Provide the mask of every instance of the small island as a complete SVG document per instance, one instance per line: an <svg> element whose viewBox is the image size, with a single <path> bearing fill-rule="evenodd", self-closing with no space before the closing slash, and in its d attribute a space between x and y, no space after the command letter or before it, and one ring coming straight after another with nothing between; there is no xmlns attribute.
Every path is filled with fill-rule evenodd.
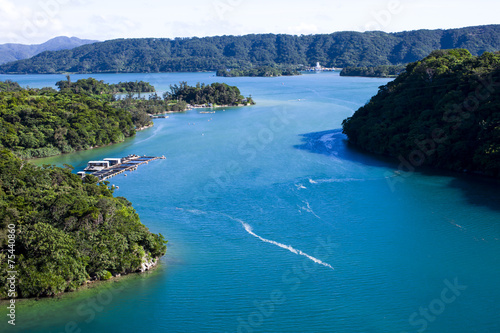
<svg viewBox="0 0 500 333"><path fill-rule="evenodd" d="M351 67L351 66L343 68L339 76L354 76L365 77L388 78L395 78L406 70L406 65L380 65L382 66L362 67Z"/></svg>
<svg viewBox="0 0 500 333"><path fill-rule="evenodd" d="M179 85L170 85L170 92L163 93L163 99L169 104L181 102L183 103L184 110L194 106L217 107L242 106L247 106L255 104L251 96L247 97L244 97L236 86L230 86L224 83L213 83L209 85L199 83L195 86L190 86L185 82L180 82Z"/></svg>
<svg viewBox="0 0 500 333"><path fill-rule="evenodd" d="M404 171L414 171L418 166L427 165L455 171L475 173L500 179L500 95L497 90L500 80L500 53L485 52L482 56L473 56L465 49L435 51L423 60L409 64L405 72L389 83L381 87L378 93L364 106L343 122L343 132L348 136L349 142L369 152L396 157L401 161L400 168Z"/></svg>
<svg viewBox="0 0 500 333"><path fill-rule="evenodd" d="M216 76L227 77L268 77L291 76L300 75L300 73L297 69L290 67L259 66L256 67L240 69L221 69L216 72Z"/></svg>

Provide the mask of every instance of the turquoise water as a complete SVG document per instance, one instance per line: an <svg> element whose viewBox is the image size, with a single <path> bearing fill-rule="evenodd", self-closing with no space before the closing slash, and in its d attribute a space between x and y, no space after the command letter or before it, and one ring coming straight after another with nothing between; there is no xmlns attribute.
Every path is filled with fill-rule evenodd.
<svg viewBox="0 0 500 333"><path fill-rule="evenodd" d="M92 75L107 82L145 80L153 83L161 91L180 81L209 83L219 81L237 85L245 96L252 94L257 106L219 110L214 114L203 114L193 111L156 120L154 126L121 144L37 161L37 163L72 164L80 171L89 160L132 154L165 155L167 159L152 162L125 176L121 175L110 180L119 187L115 195L127 196L151 231L163 233L169 241L168 252L159 268L151 274L130 277L55 299L26 302L17 307L17 332L435 332L500 332L500 285L500 195L497 184L488 180L423 169L404 177L393 174L398 165L390 161L363 154L347 146L340 130L341 121L366 102L388 79L346 78L330 73L281 78L215 78L212 73L191 74L150 74ZM9 78L32 87L52 85L65 76L4 76L0 80ZM74 75L72 80L88 76Z"/></svg>

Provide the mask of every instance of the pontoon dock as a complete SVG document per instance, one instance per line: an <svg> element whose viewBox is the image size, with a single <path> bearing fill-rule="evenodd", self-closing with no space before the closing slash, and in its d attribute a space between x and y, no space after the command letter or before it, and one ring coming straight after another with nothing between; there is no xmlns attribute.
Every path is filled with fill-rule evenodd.
<svg viewBox="0 0 500 333"><path fill-rule="evenodd" d="M122 173L127 171L131 171L136 170L139 165L146 164L151 161L159 159L165 159L164 155L163 157L146 156L130 155L123 158L107 158L102 161L90 161L85 169L86 170L92 171L97 164L99 164L100 169L94 172L89 173L99 178L100 181L103 181ZM78 174L82 175L83 178L85 173L79 172ZM103 167L107 164L107 167Z"/></svg>

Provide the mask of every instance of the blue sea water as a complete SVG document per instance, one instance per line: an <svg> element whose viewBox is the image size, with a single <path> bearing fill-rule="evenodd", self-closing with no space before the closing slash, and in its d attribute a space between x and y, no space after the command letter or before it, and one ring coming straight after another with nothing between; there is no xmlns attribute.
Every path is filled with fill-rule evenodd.
<svg viewBox="0 0 500 333"><path fill-rule="evenodd" d="M219 109L214 114L201 114L195 110L155 120L155 125L121 144L35 161L39 164L70 164L80 171L88 161L131 154L167 156L109 181L120 187L114 194L131 200L145 225L153 232L161 232L169 241L167 254L156 271L142 275L133 275L54 299L22 302L17 307L16 329L7 326L4 306L2 325L7 331L28 332L398 332L500 332L500 195L498 183L479 178L420 168L410 174L397 175L398 162L365 154L348 146L340 129L342 121L370 99L387 80L340 77L336 72L277 78L217 78L211 73L167 74L108 74L91 76L109 83L140 80L149 81L161 91L182 80L190 84L220 82L237 85L245 96L252 95L257 106ZM0 80L11 79L30 87L54 86L64 75L0 75ZM73 81L90 75L73 75Z"/></svg>

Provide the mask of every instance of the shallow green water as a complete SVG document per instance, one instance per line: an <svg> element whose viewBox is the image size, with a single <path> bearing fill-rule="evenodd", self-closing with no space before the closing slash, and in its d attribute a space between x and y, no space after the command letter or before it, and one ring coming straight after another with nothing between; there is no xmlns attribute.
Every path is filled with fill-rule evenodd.
<svg viewBox="0 0 500 333"><path fill-rule="evenodd" d="M17 307L17 332L437 332L500 332L500 288L498 284L500 245L500 196L497 184L487 180L421 169L407 177L394 175L397 164L361 153L348 147L339 129L341 121L366 102L387 79L345 78L329 73L283 78L215 78L212 73L193 74L160 74L94 75L108 82L148 80L161 91L182 80L189 83L222 81L238 85L245 96L252 94L257 106L219 110L214 114L203 114L193 111L156 120L154 126L121 144L37 161L37 163L72 164L80 171L89 160L132 154L165 155L167 159L152 162L125 176L121 175L110 180L120 189L115 193L132 201L142 220L154 232L161 232L169 241L168 253L159 269L148 275L131 277L57 299L25 303ZM33 87L51 85L65 76L0 76L0 80L10 78Z"/></svg>

